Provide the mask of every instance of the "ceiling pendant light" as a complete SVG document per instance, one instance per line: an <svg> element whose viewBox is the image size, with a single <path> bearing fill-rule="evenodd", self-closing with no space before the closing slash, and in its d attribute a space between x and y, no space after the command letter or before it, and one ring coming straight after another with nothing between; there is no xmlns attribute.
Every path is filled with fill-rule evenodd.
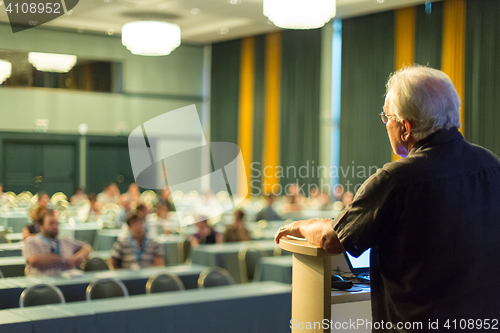
<svg viewBox="0 0 500 333"><path fill-rule="evenodd" d="M77 56L73 55L59 54L45 53L33 52L29 52L28 57L29 62L39 71L48 72L65 73L70 71L77 62Z"/></svg>
<svg viewBox="0 0 500 333"><path fill-rule="evenodd" d="M11 76L12 66L10 62L2 60L0 60L0 84L2 84L5 80Z"/></svg>
<svg viewBox="0 0 500 333"><path fill-rule="evenodd" d="M151 21L138 21L126 23L122 28L122 44L134 54L148 56L160 56L167 55L170 53L181 44L181 32L179 27L175 24L163 22Z"/></svg>
<svg viewBox="0 0 500 333"><path fill-rule="evenodd" d="M263 7L263 12L266 17L278 27L292 29L313 29L322 27L336 15L336 0L264 0Z"/></svg>

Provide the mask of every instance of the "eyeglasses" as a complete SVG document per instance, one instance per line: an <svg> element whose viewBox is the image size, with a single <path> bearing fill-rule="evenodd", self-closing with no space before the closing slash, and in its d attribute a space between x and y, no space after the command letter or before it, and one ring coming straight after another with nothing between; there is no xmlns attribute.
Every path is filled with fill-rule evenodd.
<svg viewBox="0 0 500 333"><path fill-rule="evenodd" d="M381 120L384 124L388 124L387 123L389 119L389 117L398 117L395 115L388 115L384 113L386 112L382 111L379 115L380 115Z"/></svg>

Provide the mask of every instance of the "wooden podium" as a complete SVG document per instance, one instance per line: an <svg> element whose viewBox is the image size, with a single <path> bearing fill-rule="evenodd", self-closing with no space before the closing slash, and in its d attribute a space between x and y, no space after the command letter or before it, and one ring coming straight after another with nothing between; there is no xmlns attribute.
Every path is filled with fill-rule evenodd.
<svg viewBox="0 0 500 333"><path fill-rule="evenodd" d="M324 329L322 324L325 319L330 321L331 317L331 256L333 255L305 241L281 238L279 245L282 249L293 253L292 280L292 319L297 324L301 323L302 328L292 328L292 332L318 332L329 333L331 329ZM310 329L306 329L307 323L316 324L316 328Z"/></svg>

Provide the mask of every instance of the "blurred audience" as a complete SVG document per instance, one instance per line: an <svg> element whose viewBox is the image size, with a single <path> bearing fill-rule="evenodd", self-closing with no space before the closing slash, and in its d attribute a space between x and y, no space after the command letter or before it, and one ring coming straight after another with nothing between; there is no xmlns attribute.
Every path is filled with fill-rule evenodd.
<svg viewBox="0 0 500 333"><path fill-rule="evenodd" d="M170 211L175 211L175 207L173 203L173 198L172 200L171 192L169 187L166 187L159 193L158 198L158 204L161 205L167 206L169 212Z"/></svg>
<svg viewBox="0 0 500 333"><path fill-rule="evenodd" d="M108 183L104 188L103 192L99 193L97 196L97 201L103 205L107 204L108 203L112 203L119 204L120 193L118 188L115 183Z"/></svg>
<svg viewBox="0 0 500 333"><path fill-rule="evenodd" d="M281 218L273 207L273 205L277 198L275 194L270 193L267 197L267 206L261 209L257 214L255 220L257 221L261 220L272 221L276 221L281 220Z"/></svg>
<svg viewBox="0 0 500 333"><path fill-rule="evenodd" d="M231 242L248 241L252 239L249 232L246 228L243 221L245 214L240 208L234 212L234 223L226 227L223 237L224 242Z"/></svg>
<svg viewBox="0 0 500 333"><path fill-rule="evenodd" d="M59 222L55 215L53 210L48 209L39 221L39 227L40 233L34 236L26 238L24 242L23 255L26 260L26 276L58 275L64 270L79 268L81 264L88 256L92 250L91 246L81 241L58 237L58 230Z"/></svg>
<svg viewBox="0 0 500 333"><path fill-rule="evenodd" d="M136 208L135 214L136 214L140 217L143 222L147 222L147 219L148 215L150 212L149 208L144 204L139 204Z"/></svg>
<svg viewBox="0 0 500 333"><path fill-rule="evenodd" d="M40 231L39 226L44 216L48 209L47 206L39 206L30 211L30 218L32 222L28 225L23 228L22 230L23 240L29 237L29 236L33 236L39 233Z"/></svg>
<svg viewBox="0 0 500 333"><path fill-rule="evenodd" d="M39 221L44 215L48 209L49 204L50 200L48 195L44 192L39 191L37 194L38 200L33 209L31 209L29 216L31 223L22 229L23 239L25 239L30 236L35 235L39 233ZM58 217L58 211L53 211L57 219Z"/></svg>
<svg viewBox="0 0 500 333"><path fill-rule="evenodd" d="M3 194L3 184L0 183L0 206L4 204L6 202L6 198Z"/></svg>
<svg viewBox="0 0 500 333"><path fill-rule="evenodd" d="M350 203L353 201L354 196L353 192L348 191L343 194L342 199L343 206L345 207Z"/></svg>
<svg viewBox="0 0 500 333"><path fill-rule="evenodd" d="M333 200L336 201L341 201L344 191L343 186L339 184L338 184L334 186L333 191Z"/></svg>
<svg viewBox="0 0 500 333"><path fill-rule="evenodd" d="M89 205L89 211L87 219L87 222L95 222L101 214L101 204L97 201L97 197L95 193L89 193L88 197Z"/></svg>
<svg viewBox="0 0 500 333"><path fill-rule="evenodd" d="M70 201L72 205L78 205L87 201L88 199L87 195L85 194L84 189L83 187L78 187L75 194L71 197Z"/></svg>
<svg viewBox="0 0 500 333"><path fill-rule="evenodd" d="M308 200L306 201L308 207L317 209L322 210L324 211L329 209L330 207L331 202L329 197L328 194L320 190L318 186L313 186L310 191L310 194Z"/></svg>
<svg viewBox="0 0 500 333"><path fill-rule="evenodd" d="M140 202L140 197L141 193L139 188L137 184L132 182L129 186L128 191L122 195L122 198L127 197L130 203L131 207L137 207L137 206Z"/></svg>
<svg viewBox="0 0 500 333"><path fill-rule="evenodd" d="M168 219L168 211L169 213L168 207L162 204L158 204L156 208L156 217L150 221L150 225L151 229L155 231L158 234L171 234L174 232L175 228L179 226L178 222Z"/></svg>
<svg viewBox="0 0 500 333"><path fill-rule="evenodd" d="M123 239L116 241L111 252L111 263L114 268L125 268L134 270L146 267L155 266L164 266L164 254L163 247L153 239L149 238L145 230L143 219L138 215L136 214L129 217L126 222L129 230L129 236Z"/></svg>
<svg viewBox="0 0 500 333"><path fill-rule="evenodd" d="M124 195L120 198L120 211L117 217L117 221L119 226L123 225L126 221L128 217L132 215L132 211L130 198L128 196Z"/></svg>
<svg viewBox="0 0 500 333"><path fill-rule="evenodd" d="M200 244L209 244L222 243L223 239L223 235L217 232L207 224L209 223L205 217L204 219L196 223L196 225L198 232L190 236L191 245L194 249Z"/></svg>
<svg viewBox="0 0 500 333"><path fill-rule="evenodd" d="M50 199L48 195L44 192L41 191L37 193L37 196L38 200L36 206L36 207L40 207L40 206L44 207L48 207L50 202Z"/></svg>
<svg viewBox="0 0 500 333"><path fill-rule="evenodd" d="M149 220L149 215L150 211L148 207L144 204L139 204L136 208L134 213L143 223L143 227L145 231L150 239L154 239L158 236L155 228L151 228L151 224ZM128 224L124 223L122 226L121 232L119 233L118 240L122 240L127 238L130 234Z"/></svg>
<svg viewBox="0 0 500 333"><path fill-rule="evenodd" d="M302 211L302 204L304 200L303 201L304 198L301 192L299 185L299 184L294 183L296 184L289 184L287 192L284 197L285 203L283 206L283 211L286 212L295 212Z"/></svg>

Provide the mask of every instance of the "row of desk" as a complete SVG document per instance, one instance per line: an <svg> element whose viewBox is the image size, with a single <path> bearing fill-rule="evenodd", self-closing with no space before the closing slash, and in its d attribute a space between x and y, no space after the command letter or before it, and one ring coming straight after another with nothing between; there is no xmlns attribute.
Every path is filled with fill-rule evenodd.
<svg viewBox="0 0 500 333"><path fill-rule="evenodd" d="M34 332L69 333L86 333L109 332L131 333L144 332L152 333L159 332L253 333L270 332L277 333L290 331L291 286L272 282L217 287L200 290L188 290L148 295L139 295L126 298L103 299L90 302L76 302L67 304L0 310L0 332L30 333Z"/></svg>
<svg viewBox="0 0 500 333"><path fill-rule="evenodd" d="M178 275L186 289L196 289L198 278L202 271L208 267L197 265L180 265L171 267L152 267L134 271L122 269L111 271L87 272L82 275L67 277L65 275L50 277L46 276L42 277L21 277L0 279L0 309L13 308L19 307L19 297L24 289L37 284L43 283L56 286L60 288L67 302L84 301L86 288L92 281L98 278L107 278L111 277L116 278L124 282L128 290L130 295L137 295L144 294L147 280L152 276L161 273L172 273Z"/></svg>
<svg viewBox="0 0 500 333"><path fill-rule="evenodd" d="M0 309L17 307L20 295L24 289L33 285L40 283L44 283L57 286L62 290L65 297L68 302L80 301L85 299L85 289L90 282L97 278L110 277L114 277L124 281L131 295L144 294L147 279L151 276L163 272L178 274L187 289L197 288L197 281L198 277L203 270L208 267L194 263L190 265L183 265L164 267L154 267L133 271L121 269L111 271L87 272L80 276L64 277L66 276L46 277L20 277L0 279ZM260 282L267 281L273 281L287 284L291 284L292 262L291 256L285 256L281 257L269 257L261 258L256 266L255 280ZM101 258L106 260L109 256L109 252L93 252L92 256Z"/></svg>
<svg viewBox="0 0 500 333"><path fill-rule="evenodd" d="M241 282L241 274L238 256L239 252L243 247L248 246L248 247L253 246L257 247L268 256L272 257L277 246L272 240L266 241L241 242L205 245L199 245L198 248L192 250L191 257L192 263L212 267L222 267L229 271L237 284ZM290 253L281 253L285 255Z"/></svg>
<svg viewBox="0 0 500 333"><path fill-rule="evenodd" d="M238 254L242 247L247 246L256 246L269 256L272 256L277 246L272 240L263 241L241 242L205 245L201 245L191 251L191 259L192 263L212 267L221 267L227 269L232 275L236 282L241 282ZM0 244L0 269L5 277L24 276L25 259L22 256L22 249L23 243L16 243L12 244ZM182 258L181 260L183 236L179 235L164 235L158 237L157 241L164 247L165 257L165 264L168 266L178 265L182 263ZM106 260L110 257L110 250L93 252L91 256L97 256Z"/></svg>
<svg viewBox="0 0 500 333"><path fill-rule="evenodd" d="M28 217L27 215L20 213L3 213L0 217L0 226L2 226L6 228L7 229L11 229L13 233L21 233L23 228L28 224L29 224Z"/></svg>

